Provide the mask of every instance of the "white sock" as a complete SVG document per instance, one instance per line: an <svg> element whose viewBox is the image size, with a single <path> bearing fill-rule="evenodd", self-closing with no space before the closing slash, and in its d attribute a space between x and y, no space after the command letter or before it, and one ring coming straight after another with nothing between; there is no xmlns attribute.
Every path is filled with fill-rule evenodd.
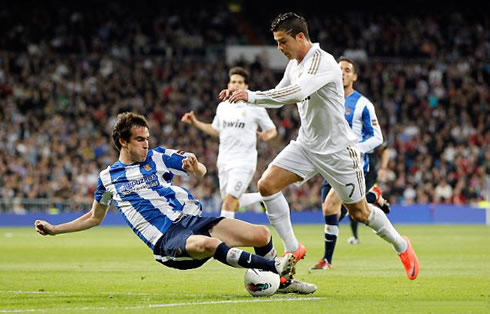
<svg viewBox="0 0 490 314"><path fill-rule="evenodd" d="M234 211L222 210L221 209L221 213L220 216L223 217L228 218L232 218L232 220L235 216L235 212Z"/></svg>
<svg viewBox="0 0 490 314"><path fill-rule="evenodd" d="M406 240L397 232L382 210L372 204L368 204L370 211L369 217L366 225L370 227L376 234L388 242L392 244L394 248L397 253L401 253L408 248L408 244Z"/></svg>
<svg viewBox="0 0 490 314"><path fill-rule="evenodd" d="M241 207L246 207L249 205L262 201L262 197L261 197L260 193L256 192L257 193L245 193L239 198L239 202Z"/></svg>
<svg viewBox="0 0 490 314"><path fill-rule="evenodd" d="M295 236L292 226L290 216L290 209L288 204L281 191L270 196L262 196L266 208L266 212L270 222L277 232L280 237L283 241L284 246L287 251L293 252L297 250L299 246L298 242Z"/></svg>

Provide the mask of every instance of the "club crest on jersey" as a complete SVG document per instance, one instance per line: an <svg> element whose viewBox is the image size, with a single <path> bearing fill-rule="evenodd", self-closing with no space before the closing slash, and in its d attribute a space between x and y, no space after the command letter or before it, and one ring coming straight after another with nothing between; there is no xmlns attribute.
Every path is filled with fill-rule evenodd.
<svg viewBox="0 0 490 314"><path fill-rule="evenodd" d="M376 119L372 119L372 124L373 126L377 126L377 120Z"/></svg>
<svg viewBox="0 0 490 314"><path fill-rule="evenodd" d="M351 113L351 109L350 108L346 108L345 113L346 111L347 116L348 115Z"/></svg>
<svg viewBox="0 0 490 314"><path fill-rule="evenodd" d="M147 163L144 167L144 168L146 171L150 171L151 170L151 166L148 164Z"/></svg>

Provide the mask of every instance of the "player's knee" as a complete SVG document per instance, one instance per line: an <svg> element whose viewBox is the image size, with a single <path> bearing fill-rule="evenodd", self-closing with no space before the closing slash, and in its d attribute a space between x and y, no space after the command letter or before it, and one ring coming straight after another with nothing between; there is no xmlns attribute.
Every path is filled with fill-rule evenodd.
<svg viewBox="0 0 490 314"><path fill-rule="evenodd" d="M337 213L339 208L340 208L340 204L336 204L329 202L324 202L322 205L322 209L324 216L332 215L333 214Z"/></svg>
<svg viewBox="0 0 490 314"><path fill-rule="evenodd" d="M269 230L266 226L260 225L258 225L254 227L254 242L255 242L254 246L258 247L262 247L267 245L269 243L271 236L271 234Z"/></svg>
<svg viewBox="0 0 490 314"><path fill-rule="evenodd" d="M349 209L349 214L354 221L360 222L364 223L367 222L369 214L359 209L351 209L350 211Z"/></svg>
<svg viewBox="0 0 490 314"><path fill-rule="evenodd" d="M278 192L275 188L272 182L269 180L261 178L258 182L258 189L261 195L264 196L269 196L274 194Z"/></svg>
<svg viewBox="0 0 490 314"><path fill-rule="evenodd" d="M220 240L216 238L206 237L204 238L203 238L198 241L193 241L190 246L187 247L187 250L190 251L200 254L204 254L206 255L213 254L215 251L217 247L221 242Z"/></svg>

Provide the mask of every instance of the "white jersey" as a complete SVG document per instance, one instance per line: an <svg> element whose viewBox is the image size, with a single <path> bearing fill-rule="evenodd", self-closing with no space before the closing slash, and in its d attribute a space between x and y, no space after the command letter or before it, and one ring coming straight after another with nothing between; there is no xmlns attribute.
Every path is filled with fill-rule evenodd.
<svg viewBox="0 0 490 314"><path fill-rule="evenodd" d="M283 78L276 88L266 91L248 92L249 102L259 106L275 105L271 107L286 104L297 103L301 124L297 140L305 150L320 154L332 154L344 149L349 145L357 142L356 137L345 120L344 93L341 70L334 57L320 48L316 42L310 49L302 61L298 64L297 60L291 60L288 64Z"/></svg>
<svg viewBox="0 0 490 314"><path fill-rule="evenodd" d="M255 170L257 162L257 152L256 145L257 137L256 132L259 126L264 131L270 130L276 127L270 118L265 108L261 108L250 106L244 102L240 102L233 104L226 101L220 103L217 108L216 114L211 126L219 132L219 151L217 163L219 169L224 171L236 167L240 167L249 168Z"/></svg>

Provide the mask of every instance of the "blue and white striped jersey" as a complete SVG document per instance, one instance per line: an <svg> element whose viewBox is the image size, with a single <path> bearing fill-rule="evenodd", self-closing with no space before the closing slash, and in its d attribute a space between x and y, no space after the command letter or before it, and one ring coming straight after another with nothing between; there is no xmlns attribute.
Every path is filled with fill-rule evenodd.
<svg viewBox="0 0 490 314"><path fill-rule="evenodd" d="M145 161L126 165L118 161L100 173L97 187L94 193L95 200L104 205L109 205L112 200L134 233L152 249L158 240L170 227L173 221L179 218L183 212L194 215L200 215L201 205L199 201L195 199L189 191L183 188L172 184L173 175L188 175L182 167L182 160L186 158L186 154L180 151L159 147L149 151Z"/></svg>
<svg viewBox="0 0 490 314"><path fill-rule="evenodd" d="M364 171L366 174L369 170L369 161L367 153L370 153L373 149L382 144L383 140L381 129L379 125L373 104L369 100L356 90L346 97L345 98L345 117L349 125L352 129L358 140L357 147L364 157Z"/></svg>

